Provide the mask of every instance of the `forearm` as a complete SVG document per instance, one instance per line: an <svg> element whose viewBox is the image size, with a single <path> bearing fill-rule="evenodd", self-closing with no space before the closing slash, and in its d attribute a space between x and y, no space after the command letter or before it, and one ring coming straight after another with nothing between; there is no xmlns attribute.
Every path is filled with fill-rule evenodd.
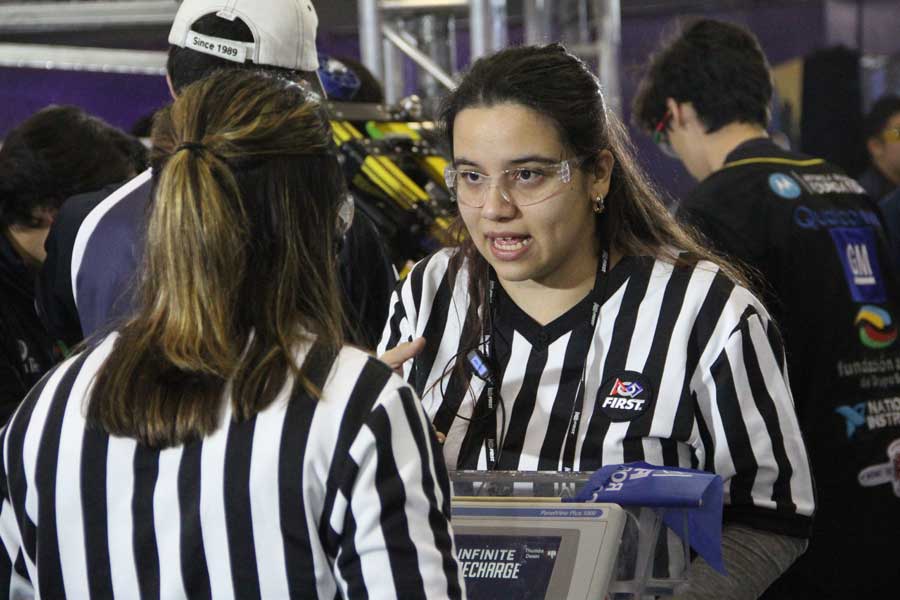
<svg viewBox="0 0 900 600"><path fill-rule="evenodd" d="M722 539L723 558L728 575L724 576L713 569L701 557L694 560L691 566L689 587L684 593L676 596L674 600L755 600L804 552L809 540L782 535L738 525L726 525L723 530Z"/></svg>

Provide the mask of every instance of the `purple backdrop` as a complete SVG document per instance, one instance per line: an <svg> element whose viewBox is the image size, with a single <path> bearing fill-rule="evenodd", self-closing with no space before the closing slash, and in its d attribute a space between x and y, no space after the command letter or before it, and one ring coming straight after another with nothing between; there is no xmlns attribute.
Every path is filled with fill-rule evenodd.
<svg viewBox="0 0 900 600"><path fill-rule="evenodd" d="M45 105L52 103L78 105L120 127L129 129L136 120L168 102L168 93L163 77L20 69L0 69L0 137L14 125ZM769 5L752 9L711 12L704 15L735 21L748 27L759 37L771 63L776 64L788 59L805 55L834 41L852 39L857 25L845 12L830 8L831 3L810 3L783 7ZM622 34L622 116L627 123L630 118L630 107L641 65L674 23L676 15L655 17L629 17L624 20ZM662 155L644 134L634 134L639 158L663 189L678 197L693 185L693 181L677 162ZM356 33L323 31L319 34L319 45L324 51L334 55L359 56L359 47ZM461 65L467 61L467 37L463 30L459 40ZM866 49L878 46L878 51L890 51L883 44L882 35L873 35ZM511 43L522 42L522 28L514 28L510 33ZM878 15L885 16L879 3L875 3ZM892 49L900 49L900 41Z"/></svg>
<svg viewBox="0 0 900 600"><path fill-rule="evenodd" d="M70 71L53 71L30 69L5 69L0 69L0 135L38 110L50 104L71 104L80 106L90 112L127 131L138 119L164 105L169 100L169 93L164 78L160 76L124 75L109 73L89 73Z"/></svg>

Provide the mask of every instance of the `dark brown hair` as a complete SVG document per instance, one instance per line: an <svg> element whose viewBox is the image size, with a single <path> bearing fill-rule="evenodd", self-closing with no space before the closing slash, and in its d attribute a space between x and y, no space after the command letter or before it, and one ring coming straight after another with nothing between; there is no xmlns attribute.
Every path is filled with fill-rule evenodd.
<svg viewBox="0 0 900 600"><path fill-rule="evenodd" d="M37 228L42 223L34 217L35 210L58 210L65 200L72 196L101 189L108 185L124 181L146 168L147 152L139 140L74 106L54 106L45 108L31 116L10 132L0 148L0 222L3 226L18 225Z"/></svg>
<svg viewBox="0 0 900 600"><path fill-rule="evenodd" d="M866 139L877 138L882 134L891 118L896 114L900 113L900 96L891 94L880 97L873 105L870 110L865 116L863 124L863 133Z"/></svg>
<svg viewBox="0 0 900 600"><path fill-rule="evenodd" d="M746 285L746 279L739 269L701 245L695 234L676 222L635 160L632 145L624 126L606 107L598 79L581 60L572 55L560 44L506 49L476 62L456 90L446 98L441 111L441 123L452 150L454 122L458 114L468 108L512 104L524 106L544 116L554 125L565 148L574 156L596 156L603 150L608 150L615 160L605 211L597 217L596 236L613 249L627 256L649 256L677 265L693 265L702 260L709 260L717 265L736 282ZM481 322L477 315L488 315L487 298L488 264L471 241L462 235L458 250L450 259L448 274L453 280L465 264L469 274L468 282L470 301L465 321L471 323ZM478 345L481 328L463 332L459 348L470 349ZM595 161L587 160L581 169L590 170L596 167ZM458 217L455 226L462 233L464 226ZM463 369L463 359L457 358L457 369Z"/></svg>
<svg viewBox="0 0 900 600"><path fill-rule="evenodd" d="M652 132L667 112L666 99L670 97L679 103L691 102L708 132L713 132L731 123L740 122L766 127L769 122L769 104L774 91L768 63L757 39L750 31L736 24L709 19L696 19L681 24L673 36L650 60L633 102L633 120L641 129Z"/></svg>
<svg viewBox="0 0 900 600"><path fill-rule="evenodd" d="M261 72L225 70L185 88L179 98L156 119L152 137L155 199L149 221L136 314L121 330L111 354L98 375L88 409L88 419L112 434L133 437L152 447L172 446L211 434L220 424L223 393L230 381L234 419L247 420L270 404L292 375L316 395L295 359L299 347L315 338L335 353L342 343L342 318L334 265L334 254L338 207L345 191L341 168L335 155L329 126L318 105L296 84Z"/></svg>

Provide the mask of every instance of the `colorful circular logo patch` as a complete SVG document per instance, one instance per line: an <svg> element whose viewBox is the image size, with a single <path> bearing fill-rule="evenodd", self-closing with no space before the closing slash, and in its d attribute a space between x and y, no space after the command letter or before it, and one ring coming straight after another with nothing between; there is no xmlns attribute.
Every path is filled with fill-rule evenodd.
<svg viewBox="0 0 900 600"><path fill-rule="evenodd" d="M800 185L791 177L783 173L773 173L769 178L769 185L773 192L783 198L788 199L794 199L799 197L802 192Z"/></svg>
<svg viewBox="0 0 900 600"><path fill-rule="evenodd" d="M859 330L860 341L866 346L873 349L881 349L889 347L897 339L897 329L890 314L885 310L876 306L866 305L861 308L855 319L855 323Z"/></svg>

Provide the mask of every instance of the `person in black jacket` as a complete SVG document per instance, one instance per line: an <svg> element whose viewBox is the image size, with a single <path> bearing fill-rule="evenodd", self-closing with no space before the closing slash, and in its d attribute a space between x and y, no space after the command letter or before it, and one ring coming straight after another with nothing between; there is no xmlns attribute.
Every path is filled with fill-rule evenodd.
<svg viewBox="0 0 900 600"><path fill-rule="evenodd" d="M766 59L754 36L736 25L703 19L687 26L652 59L635 101L634 116L640 126L673 151L699 183L678 208L678 216L704 233L712 246L756 269L763 298L782 329L795 404L810 454L818 495L818 508L809 549L767 593L764 598L894 598L900 588L900 575L892 545L900 528L900 441L900 345L897 341L898 284L890 268L882 225L876 206L858 183L826 161L779 148L767 135L772 84ZM761 569L767 560L756 560Z"/></svg>
<svg viewBox="0 0 900 600"><path fill-rule="evenodd" d="M0 436L0 598L345 598L463 600L466 590L453 547L449 482L439 449L413 390L374 357L344 344L334 261L339 209L345 198L343 175L322 105L289 80L247 71L224 71L189 87L154 124L152 159L156 197L149 217L136 311L121 329L87 346L34 388Z"/></svg>
<svg viewBox="0 0 900 600"><path fill-rule="evenodd" d="M0 423L4 423L28 391L62 355L64 346L58 345L41 323L35 310L35 275L46 257L44 242L57 211L70 196L102 187L107 184L124 180L133 175L146 160L146 151L138 140L73 106L51 106L38 112L8 134L0 151L0 246L0 393Z"/></svg>

